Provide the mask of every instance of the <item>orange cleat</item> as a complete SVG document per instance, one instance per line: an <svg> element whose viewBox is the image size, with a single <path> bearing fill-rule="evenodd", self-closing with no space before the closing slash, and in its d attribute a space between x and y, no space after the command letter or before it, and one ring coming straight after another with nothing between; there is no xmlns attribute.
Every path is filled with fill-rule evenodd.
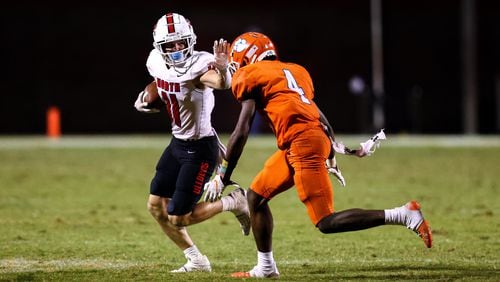
<svg viewBox="0 0 500 282"><path fill-rule="evenodd" d="M432 247L432 232L430 227L428 223L428 221L424 220L421 225L417 228L417 233L422 239L427 247L430 248Z"/></svg>
<svg viewBox="0 0 500 282"><path fill-rule="evenodd" d="M412 230L419 235L422 239L427 247L430 248L432 247L432 232L429 224L427 220L425 220L422 214L420 204L416 201L411 201L404 206L410 211L411 215L411 224L408 224L407 227ZM416 225L413 223L417 223Z"/></svg>
<svg viewBox="0 0 500 282"><path fill-rule="evenodd" d="M269 273L265 273L257 266L255 266L252 270L245 272L236 272L231 274L231 277L236 278L279 278L280 275L277 268L275 264L274 264L273 268L275 269L271 272Z"/></svg>
<svg viewBox="0 0 500 282"><path fill-rule="evenodd" d="M231 277L238 278L250 278L252 277L250 273L248 272L236 272L231 274Z"/></svg>

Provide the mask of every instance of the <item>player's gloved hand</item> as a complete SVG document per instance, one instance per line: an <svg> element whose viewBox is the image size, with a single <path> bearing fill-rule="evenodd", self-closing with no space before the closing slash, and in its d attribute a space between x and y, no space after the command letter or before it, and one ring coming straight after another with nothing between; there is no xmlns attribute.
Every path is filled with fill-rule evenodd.
<svg viewBox="0 0 500 282"><path fill-rule="evenodd" d="M380 145L381 140L385 140L387 139L383 128L379 132L366 141L360 143L360 149L353 150L345 146L342 142L338 142L331 140L333 150L337 153L354 156L360 157L361 158L367 156L371 156Z"/></svg>
<svg viewBox="0 0 500 282"><path fill-rule="evenodd" d="M205 191L204 200L206 202L212 202L216 201L221 198L222 194L224 190L225 186L220 175L218 173L213 179L206 183L204 187Z"/></svg>
<svg viewBox="0 0 500 282"><path fill-rule="evenodd" d="M368 155L366 151L364 151L362 147L358 149L354 150L347 147L341 142L332 141L332 149L337 153L354 156L360 157L361 158Z"/></svg>
<svg viewBox="0 0 500 282"><path fill-rule="evenodd" d="M340 169L336 163L336 160L334 156L333 158L327 159L325 163L327 169L329 173L333 174L335 176L342 186L343 187L347 186L346 185L346 182L340 170Z"/></svg>
<svg viewBox="0 0 500 282"><path fill-rule="evenodd" d="M159 109L153 108L148 108L149 105L150 104L144 101L144 96L148 94L145 93L145 91L141 91L138 96L134 104L134 108L135 107L137 111L147 113L156 113L160 111Z"/></svg>
<svg viewBox="0 0 500 282"><path fill-rule="evenodd" d="M386 139L386 136L383 129L382 128L379 132L366 141L361 143L360 142L361 147L360 151L361 150L363 154L369 156L374 153L376 149L380 147L380 141Z"/></svg>
<svg viewBox="0 0 500 282"><path fill-rule="evenodd" d="M214 43L213 48L213 52L215 60L214 65L219 71L226 71L229 61L229 43L225 40L221 38L219 41L215 40Z"/></svg>

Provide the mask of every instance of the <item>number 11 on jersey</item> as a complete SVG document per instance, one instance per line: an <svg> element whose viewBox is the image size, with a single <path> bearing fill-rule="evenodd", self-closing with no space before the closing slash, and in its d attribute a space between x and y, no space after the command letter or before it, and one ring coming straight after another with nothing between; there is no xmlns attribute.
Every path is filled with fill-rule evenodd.
<svg viewBox="0 0 500 282"><path fill-rule="evenodd" d="M179 104L178 102L175 94L169 94L168 96L166 92L162 90L161 93L162 98L165 103L166 103L167 107L168 113L173 123L174 123L178 126L181 127L181 121L180 117Z"/></svg>

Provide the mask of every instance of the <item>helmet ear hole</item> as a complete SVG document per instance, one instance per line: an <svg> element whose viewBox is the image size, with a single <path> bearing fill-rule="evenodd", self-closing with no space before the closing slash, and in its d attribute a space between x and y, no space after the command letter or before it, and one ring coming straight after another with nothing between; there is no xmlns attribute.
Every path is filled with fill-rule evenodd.
<svg viewBox="0 0 500 282"><path fill-rule="evenodd" d="M246 56L243 60L242 65L241 63L241 67L246 65L250 64L250 62L248 58Z"/></svg>

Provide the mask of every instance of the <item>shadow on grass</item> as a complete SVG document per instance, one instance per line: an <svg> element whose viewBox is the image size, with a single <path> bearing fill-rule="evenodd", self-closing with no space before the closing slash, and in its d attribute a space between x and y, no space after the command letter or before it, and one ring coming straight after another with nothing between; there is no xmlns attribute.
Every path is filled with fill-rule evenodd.
<svg viewBox="0 0 500 282"><path fill-rule="evenodd" d="M322 280L328 276L327 280L356 280L354 281L366 280L370 281L377 280L394 280L398 281L405 280L431 280L435 281L462 280L476 280L480 281L491 280L497 281L500 280L500 270L485 266L483 267L471 266L437 265L413 266L402 265L398 266L382 266L360 267L354 267L334 269L328 268L316 267L307 269L310 279L319 278L316 280Z"/></svg>
<svg viewBox="0 0 500 282"><path fill-rule="evenodd" d="M173 266L159 265L152 266L150 265L145 267L133 267L125 269L91 269L85 270L81 269L50 271L28 271L4 273L0 272L0 282L9 281L99 281L164 281L195 281L199 282L210 281L230 281L235 279L230 277L230 271L217 271L210 273L201 272L195 273L170 273L170 270L174 268Z"/></svg>
<svg viewBox="0 0 500 282"><path fill-rule="evenodd" d="M374 266L352 267L312 266L298 267L280 267L281 274L280 281L411 281L420 280L443 281L500 281L500 271L491 267L479 267L475 266L465 267L450 265L437 265L415 266L402 265L398 266ZM0 281L120 281L237 281L242 281L228 276L235 269L229 268L219 269L211 273L193 273L173 274L169 272L170 268L163 265L154 265L145 267L110 270L81 270L47 271L8 273L0 273Z"/></svg>

